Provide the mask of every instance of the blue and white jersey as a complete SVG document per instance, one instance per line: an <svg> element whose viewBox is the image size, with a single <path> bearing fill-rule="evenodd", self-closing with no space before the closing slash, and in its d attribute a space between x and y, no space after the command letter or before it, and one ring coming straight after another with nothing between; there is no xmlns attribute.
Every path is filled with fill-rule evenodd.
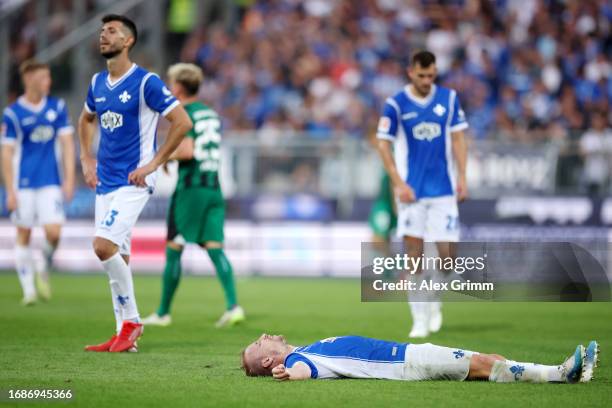
<svg viewBox="0 0 612 408"><path fill-rule="evenodd" d="M284 364L287 368L291 368L296 362L303 362L311 368L311 378L364 378L393 379L400 380L404 378L404 371L405 355L407 344L392 342L357 336L330 337L307 346L299 347L286 357Z"/></svg>
<svg viewBox="0 0 612 408"><path fill-rule="evenodd" d="M16 188L21 189L39 188L48 186L61 184L60 151L57 139L59 135L71 135L74 130L69 118L67 109L64 100L49 96L44 98L36 105L29 103L22 95L17 101L4 109L0 138L2 144L15 145L13 164Z"/></svg>
<svg viewBox="0 0 612 408"><path fill-rule="evenodd" d="M417 200L422 198L455 195L455 172L450 133L463 130L468 127L464 112L461 108L456 91L433 85L429 96L423 99L412 94L409 86L386 100L378 126L377 138L393 141L396 166L400 175L414 190Z"/></svg>
<svg viewBox="0 0 612 408"><path fill-rule="evenodd" d="M165 116L180 103L172 94L158 76L134 64L120 79L110 81L108 70L93 75L84 108L90 113L96 113L99 121L100 141L97 157L97 173L98 179L97 194L106 194L128 184L129 173L151 161L156 153L156 130L160 113ZM155 182L155 172L146 177L147 184L153 188Z"/></svg>

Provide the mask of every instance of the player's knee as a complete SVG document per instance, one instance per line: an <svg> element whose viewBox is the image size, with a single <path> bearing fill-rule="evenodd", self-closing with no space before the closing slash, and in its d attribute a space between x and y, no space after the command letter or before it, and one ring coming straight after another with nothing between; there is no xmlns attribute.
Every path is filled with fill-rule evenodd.
<svg viewBox="0 0 612 408"><path fill-rule="evenodd" d="M17 230L17 234L16 241L17 245L23 246L27 246L30 244L31 230L32 229L27 228L23 228L19 227Z"/></svg>
<svg viewBox="0 0 612 408"><path fill-rule="evenodd" d="M221 242L215 241L208 241L201 244L201 247L208 250L209 249L219 249L223 248L223 244Z"/></svg>
<svg viewBox="0 0 612 408"><path fill-rule="evenodd" d="M47 242L53 246L57 246L59 242L60 238L60 231L58 230L51 230L53 231L48 231L46 234L46 238Z"/></svg>
<svg viewBox="0 0 612 408"><path fill-rule="evenodd" d="M167 247L176 251L182 251L183 247L184 246L174 241L167 241L166 244Z"/></svg>
<svg viewBox="0 0 612 408"><path fill-rule="evenodd" d="M117 246L111 242L105 239L98 237L96 237L93 242L93 248L95 253L98 258L102 261L106 260L113 256L118 250Z"/></svg>

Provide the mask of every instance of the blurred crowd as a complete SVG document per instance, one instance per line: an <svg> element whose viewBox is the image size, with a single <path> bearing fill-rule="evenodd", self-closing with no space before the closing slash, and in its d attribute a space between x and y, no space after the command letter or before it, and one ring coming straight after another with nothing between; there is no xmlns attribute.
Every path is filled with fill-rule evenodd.
<svg viewBox="0 0 612 408"><path fill-rule="evenodd" d="M359 139L372 130L385 99L400 89L407 81L405 70L411 54L420 49L428 49L436 53L441 84L457 89L471 126L471 134L476 138L526 141L570 138L578 136L591 127L598 112L605 116L605 127L609 127L612 96L612 0L206 0L167 0L167 63L179 60L196 62L204 69L207 80L201 95L226 118L225 129L238 130L266 129L266 135L285 134L289 130L308 131L313 138L329 138L342 131ZM32 55L36 37L35 8L32 4L16 17L19 21L11 35L11 54L16 64ZM50 1L49 41L62 36L70 25L72 0ZM112 0L88 0L87 9L94 10L112 4ZM22 0L3 0L3 5L26 2Z"/></svg>
<svg viewBox="0 0 612 408"><path fill-rule="evenodd" d="M204 69L207 79L201 95L224 115L229 129L305 130L320 138L333 137L335 131L346 131L360 138L375 125L383 101L407 83L405 68L415 50L426 48L436 53L441 84L457 89L471 125L471 133L476 139L497 138L508 140L558 139L578 135L590 127L596 114L604 113L607 127L612 96L612 2L608 0L468 0L444 1L412 0L262 0L243 5L232 27L207 23L187 36L179 55L182 60L196 62Z"/></svg>

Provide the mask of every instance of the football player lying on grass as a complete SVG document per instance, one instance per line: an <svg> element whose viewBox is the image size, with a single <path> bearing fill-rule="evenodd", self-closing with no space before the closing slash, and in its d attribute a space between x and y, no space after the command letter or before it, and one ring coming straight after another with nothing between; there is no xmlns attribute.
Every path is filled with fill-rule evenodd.
<svg viewBox="0 0 612 408"><path fill-rule="evenodd" d="M426 344L407 344L354 336L331 337L306 346L298 347L288 344L283 336L263 334L260 338L246 347L242 353L242 366L247 376L272 376L279 381L292 380L342 378L360 378L416 381L423 380L486 380L496 382L574 383L591 381L597 363L599 348L597 341L591 341L586 348L582 345L577 346L574 353L560 365L543 365L513 361L496 354L487 354Z"/></svg>

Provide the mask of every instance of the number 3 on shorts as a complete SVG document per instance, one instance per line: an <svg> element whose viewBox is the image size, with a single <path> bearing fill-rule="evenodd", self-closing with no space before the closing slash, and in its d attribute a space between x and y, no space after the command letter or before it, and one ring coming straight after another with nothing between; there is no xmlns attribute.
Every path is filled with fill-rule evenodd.
<svg viewBox="0 0 612 408"><path fill-rule="evenodd" d="M457 228L458 218L458 217L450 215L447 215L447 224L446 229L450 231L451 231Z"/></svg>
<svg viewBox="0 0 612 408"><path fill-rule="evenodd" d="M119 212L115 210L111 210L107 215L103 221L103 225L105 225L109 227L113 225L115 221L115 218L118 213Z"/></svg>

